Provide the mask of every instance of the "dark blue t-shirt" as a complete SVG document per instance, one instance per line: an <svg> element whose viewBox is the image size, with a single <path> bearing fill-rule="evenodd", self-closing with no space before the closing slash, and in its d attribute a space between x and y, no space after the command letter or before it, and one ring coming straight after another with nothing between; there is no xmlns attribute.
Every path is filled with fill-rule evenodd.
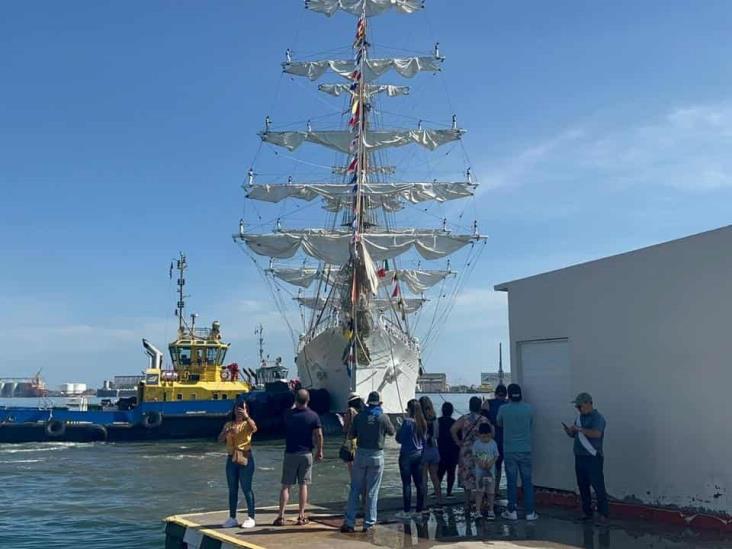
<svg viewBox="0 0 732 549"><path fill-rule="evenodd" d="M292 453L303 454L312 452L314 447L313 442L313 430L321 428L321 423L318 414L308 408L299 409L293 408L287 412L286 421L286 431L285 436L286 446L285 453Z"/></svg>
<svg viewBox="0 0 732 549"><path fill-rule="evenodd" d="M503 450L503 427L497 425L497 416L501 407L508 403L508 401L503 399L494 398L494 399L489 400L489 405L488 418L495 428L495 440L501 453Z"/></svg>
<svg viewBox="0 0 732 549"><path fill-rule="evenodd" d="M422 453L425 441L425 437L418 434L415 420L408 417L404 419L400 429L396 435L396 441L401 444L400 454L405 455L412 455Z"/></svg>

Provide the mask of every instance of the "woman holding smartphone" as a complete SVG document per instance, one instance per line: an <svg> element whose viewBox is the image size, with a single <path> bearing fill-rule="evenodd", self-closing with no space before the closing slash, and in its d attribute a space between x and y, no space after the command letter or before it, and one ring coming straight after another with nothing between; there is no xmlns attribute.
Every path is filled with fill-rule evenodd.
<svg viewBox="0 0 732 549"><path fill-rule="evenodd" d="M247 501L248 518L240 525L244 528L253 528L255 524L255 501L252 486L255 464L251 446L252 436L258 430L254 421L249 415L246 403L242 400L237 400L230 415L230 419L224 426L218 438L219 442L226 443L227 452L226 473L229 495L229 517L223 524L223 528L232 528L239 525L236 519L238 500L238 491L240 486Z"/></svg>

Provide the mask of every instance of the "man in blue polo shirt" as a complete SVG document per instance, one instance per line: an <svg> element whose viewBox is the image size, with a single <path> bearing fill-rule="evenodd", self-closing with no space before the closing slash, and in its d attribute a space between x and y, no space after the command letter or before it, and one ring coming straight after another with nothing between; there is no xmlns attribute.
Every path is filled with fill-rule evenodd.
<svg viewBox="0 0 732 549"><path fill-rule="evenodd" d="M527 521L538 520L538 515L534 509L534 499L532 475L532 443L533 407L526 403L522 402L522 390L518 384L513 383L508 386L507 391L509 402L500 408L497 415L497 425L503 429L504 464L506 472L508 499L508 509L502 513L502 518L510 520L517 520L516 506L517 502L517 481L520 473Z"/></svg>
<svg viewBox="0 0 732 549"><path fill-rule="evenodd" d="M318 462L323 459L323 433L319 415L308 407L309 399L309 394L307 390L301 388L295 395L295 406L287 412L285 423L285 451L282 470L281 489L279 505L279 513L273 524L277 526L283 526L285 522L284 516L289 497L289 488L295 484L299 484L299 512L297 524L302 525L307 524L308 520L305 515L308 493L308 486L311 482L313 457L312 453L315 447L315 458Z"/></svg>
<svg viewBox="0 0 732 549"><path fill-rule="evenodd" d="M595 490L597 501L597 510L600 516L600 523L606 523L608 515L608 503L603 470L604 461L603 442L606 425L605 418L594 408L592 396L588 393L584 392L579 394L573 402L579 414L574 424L570 426L563 426L567 435L574 439L573 449L575 457L575 467L576 477L582 503L583 521L593 520L592 504L590 487Z"/></svg>

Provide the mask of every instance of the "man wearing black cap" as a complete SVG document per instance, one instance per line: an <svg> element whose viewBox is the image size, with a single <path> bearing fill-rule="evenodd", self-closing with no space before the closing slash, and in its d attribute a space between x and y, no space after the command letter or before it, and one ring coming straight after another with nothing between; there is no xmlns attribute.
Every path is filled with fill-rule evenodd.
<svg viewBox="0 0 732 549"><path fill-rule="evenodd" d="M365 533L376 524L377 515L378 495L384 468L383 448L386 435L394 436L395 430L387 415L382 412L380 394L374 390L368 395L366 408L357 414L352 422L348 437L357 441L357 447L351 473L351 486L344 521L341 527L341 532L348 533L354 532L355 520L360 495L366 491L365 512L363 530Z"/></svg>
<svg viewBox="0 0 732 549"><path fill-rule="evenodd" d="M574 424L570 426L564 425L565 433L574 439L575 470L578 487L582 503L583 520L593 520L592 504L590 487L595 490L597 501L597 509L602 523L607 522L608 512L608 502L604 479L603 467L604 463L603 446L603 441L606 422L604 418L598 411L594 409L592 397L589 393L584 392L577 395L573 402L579 414Z"/></svg>
<svg viewBox="0 0 732 549"><path fill-rule="evenodd" d="M522 402L522 390L518 384L512 383L507 388L509 403L501 407L497 415L497 425L503 428L504 462L506 472L508 499L508 509L502 513L502 517L508 520L517 520L517 481L520 474L522 486L523 498L527 521L538 520L538 515L534 509L534 498L532 476L532 443L533 409L529 404Z"/></svg>

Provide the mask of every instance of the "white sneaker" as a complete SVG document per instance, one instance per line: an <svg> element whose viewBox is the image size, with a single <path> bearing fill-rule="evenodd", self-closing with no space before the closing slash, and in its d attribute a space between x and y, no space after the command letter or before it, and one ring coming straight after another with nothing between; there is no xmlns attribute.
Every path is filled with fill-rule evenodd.
<svg viewBox="0 0 732 549"><path fill-rule="evenodd" d="M516 511L512 511L506 510L502 512L501 516L503 519L515 521L518 517Z"/></svg>
<svg viewBox="0 0 732 549"><path fill-rule="evenodd" d="M539 516L536 512L532 512L532 513L526 515L526 517L525 517L527 521L533 521L538 520Z"/></svg>
<svg viewBox="0 0 732 549"><path fill-rule="evenodd" d="M236 519L232 517L229 517L222 525L223 528L234 528L238 526L239 525Z"/></svg>
<svg viewBox="0 0 732 549"><path fill-rule="evenodd" d="M252 517L248 517L241 525L242 528L254 528L256 525L255 521Z"/></svg>

